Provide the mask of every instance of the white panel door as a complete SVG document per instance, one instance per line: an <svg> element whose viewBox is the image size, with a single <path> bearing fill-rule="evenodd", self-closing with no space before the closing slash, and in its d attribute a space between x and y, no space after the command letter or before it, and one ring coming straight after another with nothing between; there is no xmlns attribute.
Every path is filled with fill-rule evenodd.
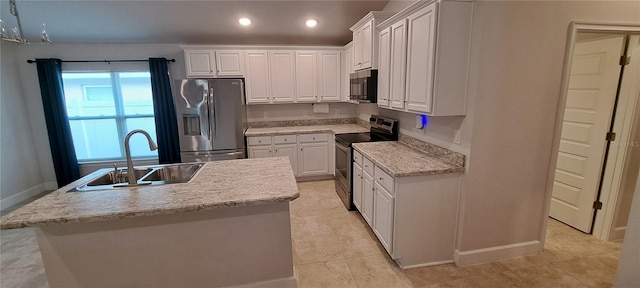
<svg viewBox="0 0 640 288"><path fill-rule="evenodd" d="M392 252L393 226L394 212L394 199L392 195L384 189L381 185L376 182L374 192L374 224L373 228L374 232L384 247L389 253L391 256Z"/></svg>
<svg viewBox="0 0 640 288"><path fill-rule="evenodd" d="M318 93L317 82L317 72L316 55L315 51L299 51L295 53L296 57L296 78L297 102L316 102Z"/></svg>
<svg viewBox="0 0 640 288"><path fill-rule="evenodd" d="M389 107L389 92L390 62L391 26L379 32L378 61L378 70L377 105L380 107Z"/></svg>
<svg viewBox="0 0 640 288"><path fill-rule="evenodd" d="M365 220L369 225L369 226L373 227L374 199L374 184L373 177L363 170L362 189L362 205L361 214Z"/></svg>
<svg viewBox="0 0 640 288"><path fill-rule="evenodd" d="M245 51L246 67L246 101L248 104L255 103L267 103L271 102L269 91L270 93L269 80L269 69L267 51L259 51L250 50Z"/></svg>
<svg viewBox="0 0 640 288"><path fill-rule="evenodd" d="M408 17L407 55L406 80L406 91L407 109L419 112L430 113L432 106L435 55L436 27L436 11L438 3L434 3L417 11Z"/></svg>
<svg viewBox="0 0 640 288"><path fill-rule="evenodd" d="M249 158L259 158L272 157L273 155L273 151L271 146L249 146L248 150Z"/></svg>
<svg viewBox="0 0 640 288"><path fill-rule="evenodd" d="M363 170L360 165L354 162L353 165L352 175L353 181L353 201L354 205L358 211L362 212L363 190Z"/></svg>
<svg viewBox="0 0 640 288"><path fill-rule="evenodd" d="M327 141L323 143L315 143L299 144L299 159L298 157L299 165L299 176L324 175L329 174L328 161L328 146Z"/></svg>
<svg viewBox="0 0 640 288"><path fill-rule="evenodd" d="M618 37L575 44L565 112L562 130L550 210L550 216L557 219L582 231L590 233L594 214L593 204L597 197L606 146L605 138L611 122L620 70L619 61L623 44L623 36Z"/></svg>
<svg viewBox="0 0 640 288"><path fill-rule="evenodd" d="M361 34L362 44L361 42L362 55L361 64L359 65L359 69L372 68L373 60L372 58L373 54L373 42L372 44L373 38L373 20L371 20L362 26L361 30Z"/></svg>
<svg viewBox="0 0 640 288"><path fill-rule="evenodd" d="M340 60L340 51L318 51L319 67L318 91L320 98L319 100L325 102L340 101L341 97L340 86L341 69Z"/></svg>
<svg viewBox="0 0 640 288"><path fill-rule="evenodd" d="M283 157L285 156L289 158L292 168L294 175L298 176L298 161L297 144L278 144L274 145L274 156L277 157Z"/></svg>
<svg viewBox="0 0 640 288"><path fill-rule="evenodd" d="M403 109L405 108L405 78L406 70L405 72L406 64L406 19L397 22L391 26L390 65L390 76L389 91L390 106L394 108Z"/></svg>
<svg viewBox="0 0 640 288"><path fill-rule="evenodd" d="M240 50L217 50L216 53L216 58L217 76L235 76L244 75L244 51Z"/></svg>
<svg viewBox="0 0 640 288"><path fill-rule="evenodd" d="M186 71L187 77L215 77L215 54L213 50L185 50Z"/></svg>
<svg viewBox="0 0 640 288"><path fill-rule="evenodd" d="M347 103L350 99L350 75L353 71L353 46L349 46L346 50L344 54L344 59L343 63L344 71L342 78L342 88L343 90L342 101Z"/></svg>
<svg viewBox="0 0 640 288"><path fill-rule="evenodd" d="M363 45L362 38L362 31L363 30L359 29L353 32L353 65L352 70L357 70L361 69L363 55L362 54Z"/></svg>
<svg viewBox="0 0 640 288"><path fill-rule="evenodd" d="M271 90L272 101L275 103L291 103L295 101L295 70L294 51L269 51L270 68Z"/></svg>

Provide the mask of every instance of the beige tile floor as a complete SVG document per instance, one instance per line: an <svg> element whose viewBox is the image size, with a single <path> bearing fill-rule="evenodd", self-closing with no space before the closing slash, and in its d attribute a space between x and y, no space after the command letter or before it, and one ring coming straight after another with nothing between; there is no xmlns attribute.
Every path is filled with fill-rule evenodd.
<svg viewBox="0 0 640 288"><path fill-rule="evenodd" d="M333 181L299 182L301 197L291 203L292 227L295 272L299 287L487 287L611 287L615 276L621 244L601 241L582 233L554 220L549 221L545 251L539 255L468 267L457 267L452 264L402 270L391 260L364 221L357 212L347 212L335 193ZM0 288L26 287L48 287L39 250L33 229L0 230Z"/></svg>

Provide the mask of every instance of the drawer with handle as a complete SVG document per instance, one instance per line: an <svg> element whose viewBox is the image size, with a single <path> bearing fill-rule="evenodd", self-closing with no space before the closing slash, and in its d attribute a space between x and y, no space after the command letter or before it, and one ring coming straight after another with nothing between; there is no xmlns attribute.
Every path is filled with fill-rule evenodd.
<svg viewBox="0 0 640 288"><path fill-rule="evenodd" d="M270 145L272 142L271 136L255 136L253 137L248 137L248 145L254 145L252 146L259 145Z"/></svg>
<svg viewBox="0 0 640 288"><path fill-rule="evenodd" d="M326 133L316 133L314 134L302 134L298 135L298 139L300 143L322 142L327 142L328 138Z"/></svg>
<svg viewBox="0 0 640 288"><path fill-rule="evenodd" d="M355 150L353 150L353 162L357 164L362 167L363 163L363 157L361 153Z"/></svg>
<svg viewBox="0 0 640 288"><path fill-rule="evenodd" d="M389 193L393 195L394 193L394 178L392 177L387 173L378 167L376 165L374 176L374 180L386 189Z"/></svg>
<svg viewBox="0 0 640 288"><path fill-rule="evenodd" d="M367 158L363 158L363 163L362 167L364 171L370 175L374 175L374 165L372 161Z"/></svg>
<svg viewBox="0 0 640 288"><path fill-rule="evenodd" d="M274 136L274 144L295 144L296 142L296 135L276 135L278 136Z"/></svg>

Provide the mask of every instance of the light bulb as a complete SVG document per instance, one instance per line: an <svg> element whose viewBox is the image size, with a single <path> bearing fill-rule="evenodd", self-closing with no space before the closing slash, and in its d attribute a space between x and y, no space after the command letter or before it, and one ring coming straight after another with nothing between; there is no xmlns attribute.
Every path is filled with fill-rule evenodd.
<svg viewBox="0 0 640 288"><path fill-rule="evenodd" d="M241 25L245 26L249 26L251 24L251 20L249 18L243 17L238 20Z"/></svg>
<svg viewBox="0 0 640 288"><path fill-rule="evenodd" d="M306 21L306 26L312 28L310 27L315 27L317 25L317 21L313 19L310 19Z"/></svg>

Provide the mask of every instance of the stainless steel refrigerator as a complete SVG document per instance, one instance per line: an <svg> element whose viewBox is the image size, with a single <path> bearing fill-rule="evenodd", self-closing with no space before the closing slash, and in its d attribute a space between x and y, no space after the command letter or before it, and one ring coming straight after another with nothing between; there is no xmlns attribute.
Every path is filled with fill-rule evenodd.
<svg viewBox="0 0 640 288"><path fill-rule="evenodd" d="M246 153L244 137L246 126L245 91L243 79L184 79L175 81L177 93L173 94L176 107L179 135L182 162L201 162L245 158Z"/></svg>

